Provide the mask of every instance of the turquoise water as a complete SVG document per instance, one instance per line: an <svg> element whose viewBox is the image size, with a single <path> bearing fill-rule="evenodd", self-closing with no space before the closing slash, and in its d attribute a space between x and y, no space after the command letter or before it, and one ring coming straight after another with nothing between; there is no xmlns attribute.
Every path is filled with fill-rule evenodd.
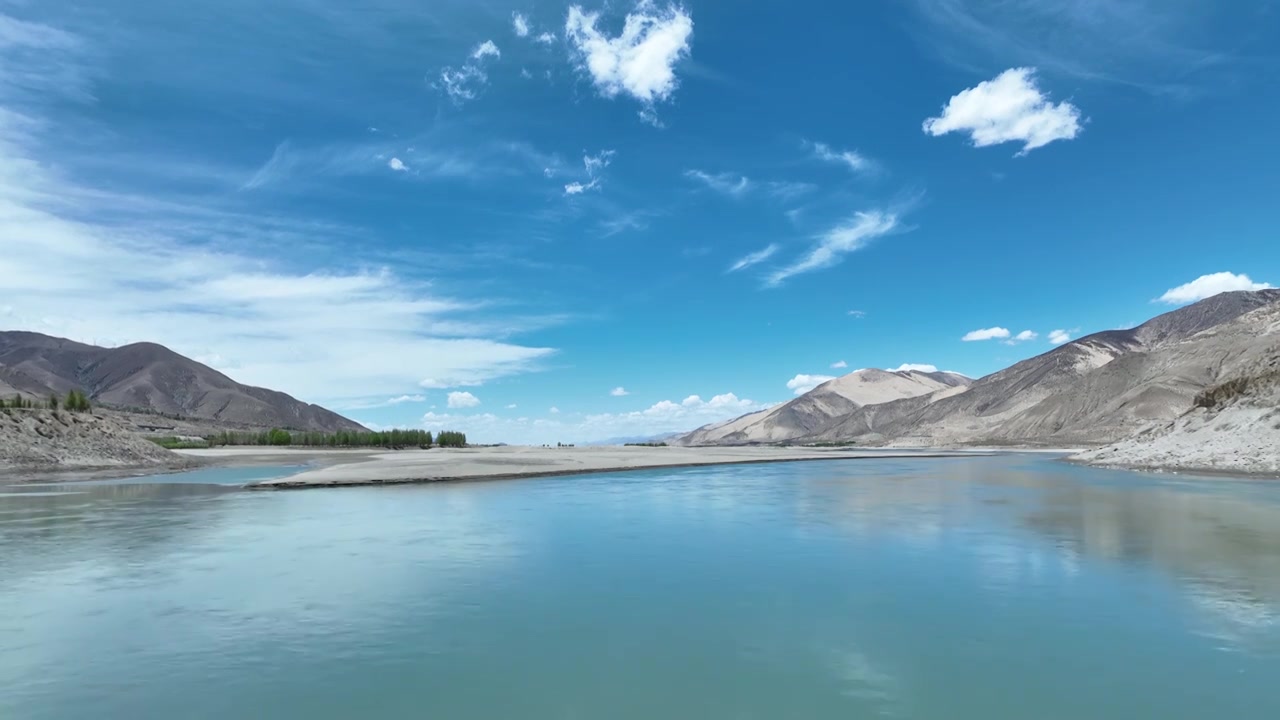
<svg viewBox="0 0 1280 720"><path fill-rule="evenodd" d="M1071 467L1027 457L760 465L484 483L264 493L200 484L110 484L0 497L0 718L706 718L1117 718L1280 718L1280 484L1136 475Z"/></svg>

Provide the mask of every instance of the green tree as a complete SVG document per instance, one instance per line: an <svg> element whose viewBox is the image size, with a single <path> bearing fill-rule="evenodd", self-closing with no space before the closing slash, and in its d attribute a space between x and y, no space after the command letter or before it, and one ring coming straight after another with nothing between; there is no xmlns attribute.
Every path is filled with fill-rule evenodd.
<svg viewBox="0 0 1280 720"><path fill-rule="evenodd" d="M76 390L70 390L64 402L64 407L68 410L74 412L87 412L91 410L91 405L87 397L82 391Z"/></svg>
<svg viewBox="0 0 1280 720"><path fill-rule="evenodd" d="M48 408L55 411L59 409L59 400L57 395L50 395L47 402Z"/></svg>

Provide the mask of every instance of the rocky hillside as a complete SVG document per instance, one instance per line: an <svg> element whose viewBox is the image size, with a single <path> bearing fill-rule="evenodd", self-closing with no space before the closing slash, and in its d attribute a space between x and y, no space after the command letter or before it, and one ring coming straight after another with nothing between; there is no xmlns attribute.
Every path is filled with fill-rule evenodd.
<svg viewBox="0 0 1280 720"><path fill-rule="evenodd" d="M1190 409L1174 421L1154 427L1114 444L1078 455L1073 460L1094 464L1127 468L1226 471L1280 475L1280 343L1272 347L1256 364L1234 377L1197 394ZM1273 313L1274 324L1270 334L1273 339L1280 333L1280 313Z"/></svg>
<svg viewBox="0 0 1280 720"><path fill-rule="evenodd" d="M845 416L861 407L946 391L960 392L972 381L955 373L927 373L915 371L898 372L866 368L829 381L787 403L724 423L709 425L677 439L678 444L687 445L738 444L784 442L807 436L829 425L833 420Z"/></svg>
<svg viewBox="0 0 1280 720"><path fill-rule="evenodd" d="M86 413L73 413L62 411L0 409L0 472L34 469L41 470L66 470L108 468L182 468L192 464L190 460L162 448L138 436L109 417Z"/></svg>
<svg viewBox="0 0 1280 720"><path fill-rule="evenodd" d="M1163 315L1133 329L1102 332L1076 340L974 382L963 394L940 394L860 408L808 437L814 440L854 440L901 445L998 444L1098 445L1115 441L1158 422L1167 422L1186 410L1195 395L1256 361L1276 340L1271 318L1280 310L1280 289L1223 294Z"/></svg>
<svg viewBox="0 0 1280 720"><path fill-rule="evenodd" d="M901 446L994 445L1095 446L1114 442L1154 425L1168 423L1186 411L1197 394L1255 367L1280 339L1280 289L1222 294L1165 314L1135 328L1103 332L1081 338L968 384L936 389L886 401L856 402L818 387L815 397L804 396L783 406L691 433L682 439L688 444L732 444L755 441L834 442Z"/></svg>
<svg viewBox="0 0 1280 720"><path fill-rule="evenodd" d="M143 343L108 349L28 332L0 332L0 397L17 393L42 400L52 394L62 396L74 388L86 392L95 404L252 427L277 427L318 431L361 430L361 425L319 406L305 403L283 393L241 384L219 372L157 344Z"/></svg>

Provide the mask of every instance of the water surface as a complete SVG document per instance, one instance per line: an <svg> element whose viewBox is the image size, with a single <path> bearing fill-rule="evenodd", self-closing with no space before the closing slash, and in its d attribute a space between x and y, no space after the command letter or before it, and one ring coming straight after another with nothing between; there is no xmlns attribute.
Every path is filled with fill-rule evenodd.
<svg viewBox="0 0 1280 720"><path fill-rule="evenodd" d="M1280 484L1153 476L1063 466L1038 457L938 459L873 460L700 468L501 482L262 493L199 483L65 485L23 489L0 498L0 717L6 718L610 718L1142 718L1280 718Z"/></svg>

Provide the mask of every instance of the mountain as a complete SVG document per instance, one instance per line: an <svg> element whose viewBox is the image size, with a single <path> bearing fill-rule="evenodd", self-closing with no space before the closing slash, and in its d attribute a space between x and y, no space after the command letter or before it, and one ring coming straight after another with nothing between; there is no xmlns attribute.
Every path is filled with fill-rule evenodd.
<svg viewBox="0 0 1280 720"><path fill-rule="evenodd" d="M1171 422L1157 425L1117 443L1077 455L1073 460L1099 465L1134 468L1223 471L1280 474L1280 343L1274 343L1280 334L1280 304L1273 313L1259 312L1248 319L1259 323L1255 329L1261 337L1269 337L1274 344L1264 350L1262 357L1227 380L1196 394L1190 408Z"/></svg>
<svg viewBox="0 0 1280 720"><path fill-rule="evenodd" d="M42 399L52 394L63 396L71 389L83 390L98 405L253 427L276 427L316 431L363 430L361 425L319 406L305 403L284 393L240 384L219 372L157 344L141 343L114 348L103 348L30 332L0 332L0 396L18 393Z"/></svg>
<svg viewBox="0 0 1280 720"><path fill-rule="evenodd" d="M848 415L860 407L947 391L960 392L972 381L956 373L905 371L900 372L872 369L865 369L831 380L788 402L726 422L706 426L675 440L679 445L737 444L782 442L804 437L822 429L835 419Z"/></svg>
<svg viewBox="0 0 1280 720"><path fill-rule="evenodd" d="M823 387L784 406L697 431L680 439L687 444L733 444L752 441L753 432L764 442L777 441L769 432L780 426L786 439L801 442L851 442L908 446L938 446L962 444L1088 446L1109 444L1155 424L1168 423L1187 410L1197 394L1254 366L1280 339L1280 290L1225 293L1157 317L1136 328L1091 334L976 381L889 401L847 402L831 399Z"/></svg>
<svg viewBox="0 0 1280 720"><path fill-rule="evenodd" d="M812 440L861 440L906 445L939 445L963 443L1096 445L1115 441L1156 422L1167 422L1186 409L1195 394L1219 381L1231 370L1252 360L1277 337L1260 337L1256 332L1266 322L1260 318L1276 311L1280 289L1222 294L1160 316L1134 329L1103 332L1081 338L974 382L962 395L920 397L861 408L807 437Z"/></svg>

